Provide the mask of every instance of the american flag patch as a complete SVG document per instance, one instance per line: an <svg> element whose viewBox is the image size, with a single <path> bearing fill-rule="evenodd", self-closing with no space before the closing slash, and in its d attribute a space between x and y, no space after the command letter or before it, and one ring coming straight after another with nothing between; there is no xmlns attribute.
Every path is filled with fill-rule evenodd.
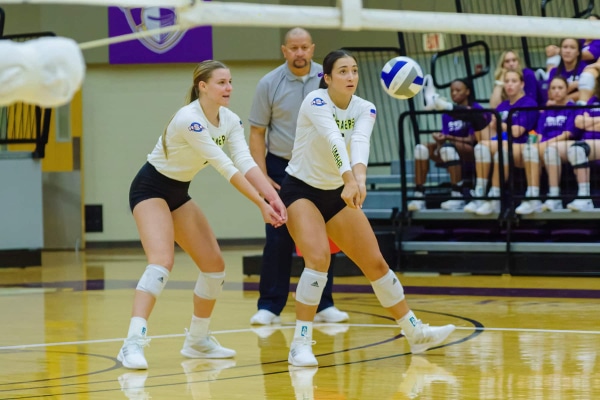
<svg viewBox="0 0 600 400"><path fill-rule="evenodd" d="M370 116L374 118L376 118L376 110L374 109L370 109Z"/></svg>

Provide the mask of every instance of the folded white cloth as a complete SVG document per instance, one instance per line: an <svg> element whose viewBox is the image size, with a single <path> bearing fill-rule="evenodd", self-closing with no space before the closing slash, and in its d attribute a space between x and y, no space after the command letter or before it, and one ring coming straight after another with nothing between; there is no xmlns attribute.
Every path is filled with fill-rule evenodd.
<svg viewBox="0 0 600 400"><path fill-rule="evenodd" d="M70 102L73 96L81 86L85 73L85 62L82 54L76 42L70 39L61 37L45 37L22 42L16 42L8 40L0 40L0 105L7 105L17 102L22 102L39 105L43 107L56 107Z"/></svg>

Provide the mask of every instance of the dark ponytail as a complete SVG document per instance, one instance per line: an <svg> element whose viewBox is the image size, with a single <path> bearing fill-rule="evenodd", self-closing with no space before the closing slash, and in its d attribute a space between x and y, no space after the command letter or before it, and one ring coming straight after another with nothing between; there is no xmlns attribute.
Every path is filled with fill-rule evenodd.
<svg viewBox="0 0 600 400"><path fill-rule="evenodd" d="M356 61L355 57L348 51L344 49L340 49L329 52L325 57L323 61L323 70L319 86L320 89L325 89L329 87L325 81L325 75L331 76L334 64L338 59L346 57L351 57Z"/></svg>

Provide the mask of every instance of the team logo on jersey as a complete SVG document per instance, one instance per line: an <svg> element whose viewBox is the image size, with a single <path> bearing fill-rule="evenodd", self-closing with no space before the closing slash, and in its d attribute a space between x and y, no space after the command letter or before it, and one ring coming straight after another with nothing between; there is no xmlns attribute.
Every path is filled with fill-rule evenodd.
<svg viewBox="0 0 600 400"><path fill-rule="evenodd" d="M372 118L376 118L376 111L373 107L373 109L370 109L370 115Z"/></svg>
<svg viewBox="0 0 600 400"><path fill-rule="evenodd" d="M204 128L200 123L196 122L192 122L188 128L189 131L198 132L198 133L203 131L204 129Z"/></svg>
<svg viewBox="0 0 600 400"><path fill-rule="evenodd" d="M322 106L328 104L321 98L317 97L312 100L311 105L318 106Z"/></svg>

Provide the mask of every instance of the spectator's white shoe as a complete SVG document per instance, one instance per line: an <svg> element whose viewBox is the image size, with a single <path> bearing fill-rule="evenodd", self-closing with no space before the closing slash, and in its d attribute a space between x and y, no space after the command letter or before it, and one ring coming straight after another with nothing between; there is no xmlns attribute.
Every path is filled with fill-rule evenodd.
<svg viewBox="0 0 600 400"><path fill-rule="evenodd" d="M525 215L533 213L537 213L542 212L542 205L541 201L537 200L524 200L515 210L516 213L521 215Z"/></svg>
<svg viewBox="0 0 600 400"><path fill-rule="evenodd" d="M420 354L433 347L435 347L444 342L449 335L455 330L455 326L451 324L438 327L433 327L428 324L423 324L419 319L413 333L410 338L402 331L405 335L408 341L413 354Z"/></svg>
<svg viewBox="0 0 600 400"><path fill-rule="evenodd" d="M483 202L482 200L473 200L468 203L468 205L467 203L463 209L464 212L471 213L476 213L477 209L480 207Z"/></svg>
<svg viewBox="0 0 600 400"><path fill-rule="evenodd" d="M145 400L151 398L148 392L145 391L145 382L148 376L148 371L137 371L125 373L119 376L118 379L121 389L127 399L134 400Z"/></svg>
<svg viewBox="0 0 600 400"><path fill-rule="evenodd" d="M552 211L561 210L563 209L563 205L562 200L554 199L548 199L541 205L542 211Z"/></svg>
<svg viewBox="0 0 600 400"><path fill-rule="evenodd" d="M407 207L409 211L418 211L426 209L426 204L424 200L419 200L415 199L415 200L410 201ZM423 192L415 191L413 195L415 197L424 198L425 196Z"/></svg>
<svg viewBox="0 0 600 400"><path fill-rule="evenodd" d="M499 213L500 211L500 202L497 200L491 200L487 201L483 201L482 203L477 209L475 213L478 215L483 215L481 216L489 215L493 213Z"/></svg>
<svg viewBox="0 0 600 400"><path fill-rule="evenodd" d="M126 339L116 359L120 361L125 368L134 369L141 369L143 370L148 368L148 364L145 358L143 348L149 345L150 339L142 336L135 335Z"/></svg>
<svg viewBox="0 0 600 400"><path fill-rule="evenodd" d="M334 306L331 306L317 313L314 318L314 322L319 322L338 323L348 321L349 317L348 313L341 311Z"/></svg>
<svg viewBox="0 0 600 400"><path fill-rule="evenodd" d="M318 366L318 363L313 353L312 349L312 345L316 343L309 337L297 337L292 341L288 358L288 363L294 366L299 367L311 367Z"/></svg>
<svg viewBox="0 0 600 400"><path fill-rule="evenodd" d="M445 210L450 210L454 211L463 210L465 206L465 201L461 199L450 199L452 200L445 201L441 203L440 207Z"/></svg>
<svg viewBox="0 0 600 400"><path fill-rule="evenodd" d="M572 210L575 211L590 211L594 209L594 205L591 199L575 199L575 200L568 204L567 208Z"/></svg>
<svg viewBox="0 0 600 400"><path fill-rule="evenodd" d="M277 324L281 323L281 318L277 315L267 310L263 309L259 309L257 313L256 313L251 317L250 322L253 325L264 325Z"/></svg>

